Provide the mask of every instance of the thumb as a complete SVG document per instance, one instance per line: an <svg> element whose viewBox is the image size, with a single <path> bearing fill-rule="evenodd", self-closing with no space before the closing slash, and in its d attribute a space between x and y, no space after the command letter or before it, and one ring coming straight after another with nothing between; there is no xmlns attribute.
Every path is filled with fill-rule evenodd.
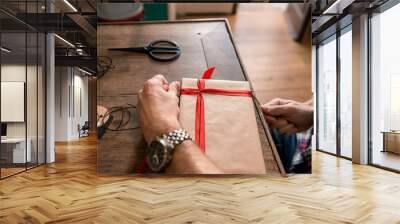
<svg viewBox="0 0 400 224"><path fill-rule="evenodd" d="M268 115L276 116L280 116L285 114L290 113L290 106L286 105L268 105L270 106L265 106L263 109L264 113Z"/></svg>
<svg viewBox="0 0 400 224"><path fill-rule="evenodd" d="M175 82L170 83L169 87L169 91L167 91L174 95L177 96L179 92L180 87L180 83L177 81L173 81Z"/></svg>

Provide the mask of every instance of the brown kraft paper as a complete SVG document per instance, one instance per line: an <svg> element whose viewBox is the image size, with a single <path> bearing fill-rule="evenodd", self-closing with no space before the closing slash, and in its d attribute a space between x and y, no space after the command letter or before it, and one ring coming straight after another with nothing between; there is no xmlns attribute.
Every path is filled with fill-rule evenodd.
<svg viewBox="0 0 400 224"><path fill-rule="evenodd" d="M204 98L205 126L205 154L215 165L225 173L230 174L265 174L266 170L256 119L254 104L252 97L242 96L230 96L202 93ZM194 139L195 133L196 101L198 95L180 95L180 115L179 119L182 126ZM245 90L250 91L250 86L248 82L244 81L210 80L205 80L205 88L212 88L230 90ZM182 88L197 88L197 79L188 79L184 78L182 81Z"/></svg>

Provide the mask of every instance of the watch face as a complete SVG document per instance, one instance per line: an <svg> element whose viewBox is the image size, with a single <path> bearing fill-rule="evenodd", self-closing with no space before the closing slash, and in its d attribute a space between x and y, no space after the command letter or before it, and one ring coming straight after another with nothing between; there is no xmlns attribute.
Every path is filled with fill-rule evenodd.
<svg viewBox="0 0 400 224"><path fill-rule="evenodd" d="M148 158L147 156L148 164L150 169L157 172L161 170L165 165L168 161L168 145L164 142L166 141L161 140L157 140L153 141L148 148Z"/></svg>

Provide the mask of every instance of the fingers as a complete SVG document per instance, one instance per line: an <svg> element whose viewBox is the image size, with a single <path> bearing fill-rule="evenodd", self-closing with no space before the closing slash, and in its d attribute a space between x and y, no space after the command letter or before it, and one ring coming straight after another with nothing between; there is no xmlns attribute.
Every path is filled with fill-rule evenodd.
<svg viewBox="0 0 400 224"><path fill-rule="evenodd" d="M166 78L162 75L160 74L155 75L152 79L155 79L161 81L162 84L168 84L168 82Z"/></svg>
<svg viewBox="0 0 400 224"><path fill-rule="evenodd" d="M286 112L287 107L285 107L293 101L289 100L278 98L276 98L261 106L262 110L263 110L264 114L269 115L278 116Z"/></svg>
<svg viewBox="0 0 400 224"><path fill-rule="evenodd" d="M263 112L267 115L274 116L280 116L285 114L288 113L288 107L286 106L274 105L270 105L272 106L267 106L263 108Z"/></svg>
<svg viewBox="0 0 400 224"><path fill-rule="evenodd" d="M160 80L162 82L162 86L165 91L168 91L169 85L167 80L163 75L159 74L155 75L153 78Z"/></svg>
<svg viewBox="0 0 400 224"><path fill-rule="evenodd" d="M280 128L287 126L289 123L287 120L279 117L280 113L277 115L275 107L273 110L274 114L271 114L270 111L270 107L265 107L264 114L265 119L266 121L271 127L279 129ZM280 107L282 106L277 106Z"/></svg>
<svg viewBox="0 0 400 224"><path fill-rule="evenodd" d="M178 82L172 82L170 85L167 80L163 75L159 74L153 77L145 82L143 90L147 91L154 88L159 88L160 86L163 90L168 91L170 91L170 88L174 88L172 90L173 94L177 95L179 91L180 83Z"/></svg>
<svg viewBox="0 0 400 224"><path fill-rule="evenodd" d="M168 91L169 87L169 85L167 84L163 84L162 86L165 91Z"/></svg>
<svg viewBox="0 0 400 224"><path fill-rule="evenodd" d="M174 96L178 96L179 91L180 87L180 83L177 81L175 81L169 84L169 88L168 92L174 95Z"/></svg>
<svg viewBox="0 0 400 224"><path fill-rule="evenodd" d="M276 98L272 100L266 104L264 104L269 106L272 105L282 105L287 104L291 102L291 100L284 99L278 98Z"/></svg>
<svg viewBox="0 0 400 224"><path fill-rule="evenodd" d="M287 104L283 105L277 105L267 106L263 108L263 110L264 114L272 116L278 116L287 115L295 112L295 108L290 104Z"/></svg>
<svg viewBox="0 0 400 224"><path fill-rule="evenodd" d="M273 123L270 125L273 127L279 129L284 127L288 125L289 123L287 120L283 119L278 119Z"/></svg>
<svg viewBox="0 0 400 224"><path fill-rule="evenodd" d="M168 91L168 82L163 75L158 74L158 75L155 76L148 80L144 83L143 91L151 91L154 89L161 88L165 90L166 91Z"/></svg>
<svg viewBox="0 0 400 224"><path fill-rule="evenodd" d="M294 126L296 125L289 123L291 124L288 124L278 129L279 133L284 134L293 134L298 132L298 129Z"/></svg>
<svg viewBox="0 0 400 224"><path fill-rule="evenodd" d="M278 119L272 116L264 115L264 117L267 123L272 126L277 120Z"/></svg>
<svg viewBox="0 0 400 224"><path fill-rule="evenodd" d="M271 127L276 128L278 129L283 127L289 124L289 122L285 119L275 117L266 115L264 116L266 121Z"/></svg>
<svg viewBox="0 0 400 224"><path fill-rule="evenodd" d="M297 127L292 123L291 123L284 119L281 119L271 116L266 115L264 116L267 123L272 127L278 129L279 133L284 134L293 134L298 132L299 131Z"/></svg>

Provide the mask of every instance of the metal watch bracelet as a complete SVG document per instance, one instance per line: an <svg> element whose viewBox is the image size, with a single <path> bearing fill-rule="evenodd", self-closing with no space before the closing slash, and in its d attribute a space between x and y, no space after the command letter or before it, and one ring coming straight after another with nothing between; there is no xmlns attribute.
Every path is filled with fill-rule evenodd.
<svg viewBox="0 0 400 224"><path fill-rule="evenodd" d="M175 130L166 134L164 134L163 133L162 138L167 140L170 144L172 144L174 148L178 145L182 143L184 141L188 140L192 140L191 136L183 129L178 129L176 130Z"/></svg>

